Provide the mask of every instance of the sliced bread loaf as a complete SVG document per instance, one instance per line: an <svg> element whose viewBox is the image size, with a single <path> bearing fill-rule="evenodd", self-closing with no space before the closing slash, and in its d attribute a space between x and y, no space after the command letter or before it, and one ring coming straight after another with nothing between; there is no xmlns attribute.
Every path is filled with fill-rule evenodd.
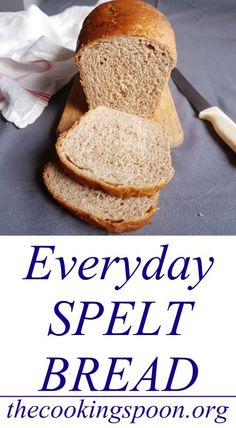
<svg viewBox="0 0 236 428"><path fill-rule="evenodd" d="M99 105L105 105L120 110L146 117L152 116L160 99L163 88L169 78L171 70L176 65L176 50L174 33L170 24L163 14L149 4L142 1L132 0L115 0L100 5L93 10L84 21L78 40L75 62L78 66L82 85L90 108L94 108Z"/></svg>
<svg viewBox="0 0 236 428"><path fill-rule="evenodd" d="M70 130L60 136L56 144L56 149L61 162L65 169L76 179L82 183L94 188L101 189L112 195L120 197L139 196L150 196L167 185L173 174L170 152L167 139L163 130L158 124L142 118L102 106L100 106L84 115L79 122L75 123Z"/></svg>
<svg viewBox="0 0 236 428"><path fill-rule="evenodd" d="M43 174L44 181L46 186L56 201L78 217L89 223L100 227L112 232L121 232L134 230L143 226L149 222L156 210L157 201L159 196L159 193L151 197L133 197L124 199L111 196L101 191L92 189L82 185L67 175L59 165L51 162L45 166Z"/></svg>

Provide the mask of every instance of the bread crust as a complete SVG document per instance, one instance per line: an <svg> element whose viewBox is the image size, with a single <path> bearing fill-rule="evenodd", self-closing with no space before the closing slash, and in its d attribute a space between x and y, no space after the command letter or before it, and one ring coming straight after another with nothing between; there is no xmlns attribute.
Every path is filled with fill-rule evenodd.
<svg viewBox="0 0 236 428"><path fill-rule="evenodd" d="M75 59L76 64L79 65L79 58L84 48L96 43L105 39L116 37L135 36L145 37L158 43L162 43L170 54L173 62L172 67L175 66L177 59L175 36L171 25L165 16L158 10L149 4L138 0L115 0L100 5L93 10L84 21L80 34L78 38Z"/></svg>
<svg viewBox="0 0 236 428"><path fill-rule="evenodd" d="M70 162L65 160L64 158L60 158L60 162L65 172L69 175L74 179L80 183L96 190L101 190L106 193L112 196L124 198L127 198L135 196L137 197L146 196L152 196L159 191L166 187L168 183L164 181L157 186L149 187L130 187L119 185L112 185L102 180L97 178L96 180L91 178L80 172L78 168L74 167ZM172 176L170 179L173 177L173 168L172 171Z"/></svg>
<svg viewBox="0 0 236 428"><path fill-rule="evenodd" d="M52 196L59 204L65 208L71 213L86 222L94 226L97 226L110 232L119 233L137 230L137 229L141 228L150 222L153 216L157 209L157 205L159 197L159 193L156 194L156 197L153 203L143 217L138 220L130 221L120 221L118 222L106 221L88 213L78 208L76 208L70 203L59 196L53 189L49 184L47 180L47 170L50 166L51 162L45 165L43 172L43 177L44 183L49 192Z"/></svg>
<svg viewBox="0 0 236 428"><path fill-rule="evenodd" d="M76 121L72 127L67 131L63 132L58 138L55 145L57 154L61 165L67 174L80 183L87 186L97 190L101 190L109 194L109 195L124 198L135 196L152 196L159 191L167 186L169 182L172 178L174 174L174 170L172 166L171 172L168 180L164 180L157 185L149 187L136 187L121 185L110 184L110 183L98 178L94 179L86 174L86 172L73 164L66 156L63 152L63 143L68 134L72 132L74 128L76 128L80 121ZM89 113L88 111L84 116Z"/></svg>

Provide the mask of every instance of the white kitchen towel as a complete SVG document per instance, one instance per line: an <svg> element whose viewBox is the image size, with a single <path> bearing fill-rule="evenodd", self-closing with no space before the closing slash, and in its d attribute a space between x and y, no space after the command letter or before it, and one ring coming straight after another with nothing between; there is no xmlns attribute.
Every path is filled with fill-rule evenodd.
<svg viewBox="0 0 236 428"><path fill-rule="evenodd" d="M76 68L72 61L78 35L83 21L92 8L87 6L73 6L59 14L49 17L33 4L27 10L18 12L6 12L0 13L0 109L6 120L13 123L19 128L23 128L32 123L39 117L48 103L52 95L69 82L76 72ZM99 0L96 4L104 2Z"/></svg>

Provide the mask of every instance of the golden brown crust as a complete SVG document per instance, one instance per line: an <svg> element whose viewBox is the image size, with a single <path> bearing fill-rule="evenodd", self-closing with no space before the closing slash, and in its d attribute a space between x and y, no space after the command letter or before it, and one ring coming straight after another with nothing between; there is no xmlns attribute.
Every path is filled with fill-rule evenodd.
<svg viewBox="0 0 236 428"><path fill-rule="evenodd" d="M115 0L100 5L91 12L85 20L78 39L75 60L77 65L83 48L107 38L131 36L139 36L146 37L158 43L162 43L169 52L173 60L173 67L175 66L177 57L175 39L174 33L170 23L163 14L151 5L139 0Z"/></svg>
<svg viewBox="0 0 236 428"><path fill-rule="evenodd" d="M159 198L159 193L157 193L156 197L153 203L150 207L148 211L146 212L144 217L138 220L130 221L123 221L115 222L107 220L107 221L101 219L96 216L89 214L84 211L74 207L71 203L63 199L56 193L53 190L49 185L47 179L47 168L50 167L50 162L44 166L43 177L44 183L47 188L49 192L57 202L65 208L71 213L86 222L94 226L97 226L111 232L119 233L137 230L148 224L156 211L157 207L157 203Z"/></svg>
<svg viewBox="0 0 236 428"><path fill-rule="evenodd" d="M95 180L85 175L79 173L77 169L73 165L69 163L64 163L64 159L60 159L61 165L66 173L81 184L87 186L96 190L100 190L112 196L124 198L127 198L135 196L137 197L146 196L152 196L159 191L167 186L168 183L164 182L157 186L149 187L130 187L119 185L112 185L100 179Z"/></svg>

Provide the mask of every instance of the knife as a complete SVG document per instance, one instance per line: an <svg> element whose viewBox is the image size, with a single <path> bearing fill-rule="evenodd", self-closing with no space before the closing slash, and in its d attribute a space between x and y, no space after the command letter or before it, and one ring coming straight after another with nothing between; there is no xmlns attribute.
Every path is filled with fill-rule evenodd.
<svg viewBox="0 0 236 428"><path fill-rule="evenodd" d="M236 123L225 114L221 109L216 106L211 106L204 98L189 82L177 68L172 70L171 76L174 82L178 88L188 100L197 112L199 118L205 120L209 121L212 125L215 131L228 146L236 153Z"/></svg>

